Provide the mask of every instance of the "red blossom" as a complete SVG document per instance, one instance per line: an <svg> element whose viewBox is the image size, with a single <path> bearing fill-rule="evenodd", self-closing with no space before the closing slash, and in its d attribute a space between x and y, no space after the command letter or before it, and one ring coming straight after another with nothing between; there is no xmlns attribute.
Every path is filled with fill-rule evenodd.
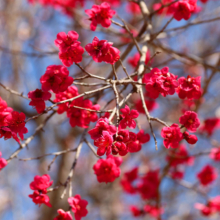
<svg viewBox="0 0 220 220"><path fill-rule="evenodd" d="M175 3L175 7L174 18L178 21L183 20L181 19L187 20L191 17L191 13L195 11L197 6L196 5L197 0L181 0L183 1L179 1Z"/></svg>
<svg viewBox="0 0 220 220"><path fill-rule="evenodd" d="M71 212L65 212L64 210L60 209L58 211L57 209L58 216L53 219L54 220L72 220L73 219L70 213Z"/></svg>
<svg viewBox="0 0 220 220"><path fill-rule="evenodd" d="M61 92L56 94L56 100L55 98L54 102L58 102L72 98L77 96L78 95L79 95L77 87L73 86L69 86L65 92ZM62 114L63 113L69 109L69 106L70 102L65 102L67 103L60 104L59 103L57 112L58 114ZM74 104L78 102L77 101L78 99L75 100L70 103Z"/></svg>
<svg viewBox="0 0 220 220"><path fill-rule="evenodd" d="M163 213L163 209L159 207L149 205L145 205L144 208L145 213L146 213L153 217L158 218Z"/></svg>
<svg viewBox="0 0 220 220"><path fill-rule="evenodd" d="M133 181L135 181L138 177L138 167L135 167L135 168L128 172L124 173L124 175L121 181L120 182L121 186L122 186L124 191L128 193L132 194L136 193L136 187L132 186Z"/></svg>
<svg viewBox="0 0 220 220"><path fill-rule="evenodd" d="M98 182L106 182L104 183L112 182L117 178L120 176L120 170L119 166L121 165L122 161L122 159L121 158L117 158L111 155L110 155L106 158L108 159L99 159L95 165L93 167L94 172L97 177Z"/></svg>
<svg viewBox="0 0 220 220"><path fill-rule="evenodd" d="M132 67L136 68L138 65L140 58L140 54L137 52L134 56L129 58L128 61L128 62ZM150 54L149 49L146 54L146 58L145 63L147 65L150 59Z"/></svg>
<svg viewBox="0 0 220 220"><path fill-rule="evenodd" d="M210 154L209 153L210 158L216 161L220 161L220 148L212 148Z"/></svg>
<svg viewBox="0 0 220 220"><path fill-rule="evenodd" d="M130 212L131 211L133 216L136 217L138 217L144 214L143 210L140 209L135 206L131 206L130 208Z"/></svg>
<svg viewBox="0 0 220 220"><path fill-rule="evenodd" d="M77 41L79 37L78 33L74 31L69 31L67 35L65 32L61 32L57 34L57 38L54 42L57 47L58 47L60 51L64 52L71 48L71 46L78 43L81 43Z"/></svg>
<svg viewBox="0 0 220 220"><path fill-rule="evenodd" d="M81 199L81 196L80 195L76 195L73 197L68 198L68 202L70 206L72 211L74 214L75 220L81 220L81 218L86 216L88 213L87 208L86 210L86 206L88 205L88 202L85 200Z"/></svg>
<svg viewBox="0 0 220 220"><path fill-rule="evenodd" d="M176 169L172 170L171 169L170 175L172 179L183 179L184 175L184 172Z"/></svg>
<svg viewBox="0 0 220 220"><path fill-rule="evenodd" d="M141 182L139 183L138 184L137 189L141 195L142 198L145 199L153 199L158 197L158 189L160 181L159 178L159 170L154 170L156 171L149 171L145 176L141 178Z"/></svg>
<svg viewBox="0 0 220 220"><path fill-rule="evenodd" d="M69 76L69 72L67 68L61 65L50 65L52 66L48 66L44 75L42 77L41 75L40 81L42 85L42 90L47 91L51 90L55 93L64 92L73 82L73 78Z"/></svg>
<svg viewBox="0 0 220 220"><path fill-rule="evenodd" d="M173 124L169 127L164 127L161 132L161 135L164 139L163 143L166 148L178 148L179 144L179 142L183 139L183 135L180 130L179 126L177 124Z"/></svg>
<svg viewBox="0 0 220 220"><path fill-rule="evenodd" d="M108 131L109 133L109 134L113 135L115 134L117 129L116 128L115 126L111 125L109 125L109 122L107 118L100 118L97 122L95 126L96 127L87 132L90 134L91 138L91 139L95 140L101 137L102 136L102 132L104 131Z"/></svg>
<svg viewBox="0 0 220 220"><path fill-rule="evenodd" d="M0 158L0 166L0 170L2 170L6 165L7 167L7 161L3 158ZM2 154L0 151L0 157L2 156Z"/></svg>
<svg viewBox="0 0 220 220"><path fill-rule="evenodd" d="M176 166L181 164L192 165L194 161L194 158L189 155L188 153L185 145L181 145L176 149L170 149L168 152L168 156L167 154L166 160L169 162L170 166Z"/></svg>
<svg viewBox="0 0 220 220"><path fill-rule="evenodd" d="M214 167L210 166L211 165L206 165L197 175L197 177L202 185L205 186L206 186L211 183L216 179L218 175Z"/></svg>
<svg viewBox="0 0 220 220"><path fill-rule="evenodd" d="M18 133L21 139L23 140L24 138L23 134L27 133L28 131L26 127L25 126L25 118L26 118L25 114L21 112L22 113L16 112L18 111L14 111L12 112L8 115L7 116L5 120L6 120L6 123L11 132L13 132L12 134L12 135L14 139L14 135L13 133Z"/></svg>
<svg viewBox="0 0 220 220"><path fill-rule="evenodd" d="M193 144L192 145L197 143L198 139L196 135L191 135L187 132L185 132L183 133L183 137L189 144Z"/></svg>
<svg viewBox="0 0 220 220"><path fill-rule="evenodd" d="M220 127L220 119L218 118L209 118L205 120L203 124L203 125L200 130L203 132L201 133L206 132L210 137L214 132L214 131Z"/></svg>
<svg viewBox="0 0 220 220"><path fill-rule="evenodd" d="M127 11L133 14L140 14L141 12L141 10L139 4L135 2L129 2L127 6Z"/></svg>
<svg viewBox="0 0 220 220"><path fill-rule="evenodd" d="M123 113L120 115L123 119L119 122L121 123L119 124L122 129L125 129L127 126L133 129L135 129L136 125L136 123L134 119L138 117L139 115L138 111L136 110L132 110L134 109L130 110L130 109L126 104L125 107L126 108L119 110Z"/></svg>
<svg viewBox="0 0 220 220"><path fill-rule="evenodd" d="M198 114L192 111L186 111L183 116L182 115L179 119L180 124L181 124L191 132L196 132L197 129L200 125L200 121L197 115Z"/></svg>
<svg viewBox="0 0 220 220"><path fill-rule="evenodd" d="M200 210L203 215L205 216L209 216L213 214L215 214L215 213L220 211L220 196L217 196L213 198L208 201L206 205L200 203L196 203L195 206L196 209Z"/></svg>
<svg viewBox="0 0 220 220"><path fill-rule="evenodd" d="M105 2L100 5L94 5L93 4L92 9L89 9L85 10L85 13L89 16L89 20L91 20L90 29L93 31L95 31L98 24L101 24L104 28L108 28L111 24L111 19L114 15L116 12L113 10L111 10L110 6L111 5L106 2Z"/></svg>
<svg viewBox="0 0 220 220"><path fill-rule="evenodd" d="M89 100L83 100L82 96L81 98L78 99L74 101L70 104L68 109L67 112L67 117L71 118L70 119L70 125L73 127L78 126L83 128L87 128L89 126L90 122L94 122L98 120L98 117L96 112L94 111L98 111L100 107L99 105L93 105L93 103ZM83 108L92 110L92 111L76 108L73 106L81 107Z"/></svg>
<svg viewBox="0 0 220 220"><path fill-rule="evenodd" d="M136 140L130 140L127 144L128 151L131 153L134 153L140 151L142 147L142 144L149 142L150 138L150 135L148 133L144 134L144 130L140 130L137 134L136 136Z"/></svg>
<svg viewBox="0 0 220 220"><path fill-rule="evenodd" d="M113 47L112 48L113 43L111 43L106 40L100 40L96 37L95 37L92 42L86 45L85 48L89 55L92 56L93 60L96 62L105 62L110 64L114 64L115 62L119 60L120 56L120 52L117 48Z"/></svg>
<svg viewBox="0 0 220 220"><path fill-rule="evenodd" d="M176 76L173 74L169 72L169 68L167 67L162 68L164 69L153 68L150 73L146 74L145 75L143 81L145 84L146 82L146 90L148 91L149 97L154 99L158 98L159 94L160 94L165 97L169 94L169 95L173 95L175 92L176 87L177 89L178 84L177 80L176 80L178 76Z"/></svg>
<svg viewBox="0 0 220 220"><path fill-rule="evenodd" d="M113 141L113 139L112 135L110 135L108 131L103 131L102 134L102 136L94 141L94 145L97 147L98 147L97 153L99 156L103 156L106 152L106 155L109 155L111 153L111 149Z"/></svg>
<svg viewBox="0 0 220 220"><path fill-rule="evenodd" d="M49 92L41 90L42 89L36 89L35 91L31 91L28 93L28 97L31 99L31 103L30 101L29 105L35 107L37 111L39 114L43 112L44 112L46 105L45 106L45 101L49 100L51 98L51 94Z"/></svg>
<svg viewBox="0 0 220 220"><path fill-rule="evenodd" d="M42 204L44 204L48 206L48 207L52 207L52 206L49 201L50 201L50 199L46 194L42 194L42 193L38 191L34 191L33 194L29 195L29 196L33 201L34 203L40 206Z"/></svg>
<svg viewBox="0 0 220 220"><path fill-rule="evenodd" d="M157 14L172 15L173 15L174 11L175 13L176 5L174 0L162 0L161 3L156 3L153 5L153 9L158 12L157 13ZM160 8L165 5L170 5L165 7L164 6L161 10ZM173 4L170 3L174 2L173 3Z"/></svg>
<svg viewBox="0 0 220 220"><path fill-rule="evenodd" d="M196 77L192 77L188 75L187 78L183 77L181 77L178 79L179 85L175 92L177 92L180 99L184 99L187 98L191 100L192 99L198 99L200 98L202 93L201 88L201 78L200 76Z"/></svg>
<svg viewBox="0 0 220 220"><path fill-rule="evenodd" d="M53 184L53 181L50 181L50 176L48 174L44 174L42 177L37 175L37 176L34 177L34 181L30 183L30 188L33 190L45 191L48 188Z"/></svg>

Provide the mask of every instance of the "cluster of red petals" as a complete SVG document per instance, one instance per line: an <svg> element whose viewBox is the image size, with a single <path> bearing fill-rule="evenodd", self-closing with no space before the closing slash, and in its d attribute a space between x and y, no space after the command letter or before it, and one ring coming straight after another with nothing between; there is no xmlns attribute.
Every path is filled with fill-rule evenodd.
<svg viewBox="0 0 220 220"><path fill-rule="evenodd" d="M136 110L130 110L130 108L126 105L124 106L126 107L120 110L123 113L119 116L121 116L122 120L121 119L119 126L120 124L120 128L124 129L128 126L130 128L135 129L136 125L136 123L134 119L136 119L139 115L138 111Z"/></svg>
<svg viewBox="0 0 220 220"><path fill-rule="evenodd" d="M47 91L51 90L55 93L64 92L73 82L74 81L72 77L69 76L69 72L67 68L61 65L52 65L48 66L44 75L42 77L41 75L40 81L42 85L42 89L43 91Z"/></svg>
<svg viewBox="0 0 220 220"><path fill-rule="evenodd" d="M153 9L159 14L173 15L174 18L178 21L183 20L181 19L188 20L191 16L191 14L197 11L197 0L181 0L177 2L173 0L162 0L161 3L157 3L153 5ZM165 7L161 7L164 6L165 4Z"/></svg>
<svg viewBox="0 0 220 220"><path fill-rule="evenodd" d="M4 168L6 165L7 167L7 161L3 158L1 158L2 154L0 151L0 170Z"/></svg>
<svg viewBox="0 0 220 220"><path fill-rule="evenodd" d="M187 76L187 78L183 77L181 77L178 79L179 85L175 92L177 92L180 99L184 99L186 98L191 100L192 99L198 99L200 98L202 93L201 88L201 78L200 76L196 77Z"/></svg>
<svg viewBox="0 0 220 220"><path fill-rule="evenodd" d="M164 139L163 143L166 148L178 148L179 144L179 143L183 138L183 134L182 134L178 125L179 124L173 124L169 127L164 127L161 132L161 135Z"/></svg>
<svg viewBox="0 0 220 220"><path fill-rule="evenodd" d="M91 101L86 99L85 101L82 97L77 99L70 102L63 103L58 105L58 111L57 109L58 114L61 114L65 112L67 113L67 116L70 120L70 125L73 127L78 126L83 128L87 128L89 126L90 122L94 122L98 120L98 117L96 112L87 110L85 109L95 110L99 110L100 106L98 105L93 105ZM58 102L69 99L73 98L79 95L77 87L73 86L70 86L65 92L61 92L57 94L56 93L56 98L53 102ZM84 109L79 109L82 108Z"/></svg>
<svg viewBox="0 0 220 220"><path fill-rule="evenodd" d="M192 145L197 143L198 139L196 135L193 135L189 134L186 130L183 134L183 137L189 144L193 144Z"/></svg>
<svg viewBox="0 0 220 220"><path fill-rule="evenodd" d="M192 111L186 111L183 116L182 115L179 119L180 124L181 124L191 132L196 132L197 129L200 125L200 121L198 117L197 113L196 113Z"/></svg>
<svg viewBox="0 0 220 220"><path fill-rule="evenodd" d="M117 131L116 127L112 125L109 125L109 122L107 118L100 118L94 128L88 132L93 140L94 140L94 144L98 149L97 148L97 153L99 156L103 156L106 152L106 156L112 153L114 155L120 154L118 155L122 156L126 155L128 152L132 153L137 152L141 150L142 144L147 143L150 139L150 138L149 134L144 134L144 130L141 130L136 134L127 130L120 129L117 134L116 136L116 131Z"/></svg>
<svg viewBox="0 0 220 220"><path fill-rule="evenodd" d="M146 85L146 90L148 91L149 97L156 99L159 95L160 94L165 97L169 94L169 95L173 95L175 93L175 89L178 87L177 76L169 72L169 68L167 67L162 68L164 69L153 68L150 73L145 74L143 81Z"/></svg>
<svg viewBox="0 0 220 220"><path fill-rule="evenodd" d="M89 9L85 10L85 13L89 16L89 20L91 20L90 29L93 31L95 31L98 24L100 24L105 28L106 28L110 27L111 23L111 19L115 14L116 12L110 8L110 4L109 4L106 2L105 2L100 5L94 5L93 4L92 9Z"/></svg>
<svg viewBox="0 0 220 220"><path fill-rule="evenodd" d="M146 175L141 178L140 177L140 181L137 186L137 190L140 194L143 199L154 199L158 198L158 188L160 183L159 176L159 170L153 170L155 171L150 171L145 174Z"/></svg>
<svg viewBox="0 0 220 220"><path fill-rule="evenodd" d="M205 186L209 185L211 183L216 179L218 175L215 169L215 168L210 165L206 165L197 175L197 177L202 185Z"/></svg>
<svg viewBox="0 0 220 220"><path fill-rule="evenodd" d="M141 12L141 10L139 4L134 2L129 2L126 8L129 13L136 14L140 14Z"/></svg>
<svg viewBox="0 0 220 220"><path fill-rule="evenodd" d="M212 148L209 157L210 155L210 158L216 161L220 161L220 148Z"/></svg>
<svg viewBox="0 0 220 220"><path fill-rule="evenodd" d="M47 188L48 188L52 185L53 181L50 181L50 176L46 174L45 173L42 177L40 176L36 176L34 177L34 181L30 183L30 187L33 191L34 190L33 194L29 195L30 199L31 197L34 203L39 205L44 204L48 206L48 207L52 207L49 201L50 201L49 197L45 194L47 194Z"/></svg>
<svg viewBox="0 0 220 220"><path fill-rule="evenodd" d="M154 99L146 98L145 99L145 103L149 112L153 111L154 109L158 108L159 105L158 104ZM144 111L142 100L140 99L135 102L135 106L136 110L140 113L145 114L145 109Z"/></svg>
<svg viewBox="0 0 220 220"><path fill-rule="evenodd" d="M70 206L72 211L74 214L75 220L81 220L81 218L86 216L88 213L87 208L86 210L86 206L88 205L88 202L85 200L81 199L81 196L80 195L76 195L73 197L68 198L68 202Z"/></svg>
<svg viewBox="0 0 220 220"><path fill-rule="evenodd" d="M84 52L84 49L81 45L80 47L81 42L79 41L77 41L79 36L77 32L73 31L69 31L67 35L65 32L61 32L57 34L57 38L55 41L55 45L59 48L60 52L59 53L59 57L63 64L68 67L70 66L74 63L78 63L82 61L82 56Z"/></svg>
<svg viewBox="0 0 220 220"><path fill-rule="evenodd" d="M71 216L70 212L65 212L64 210L60 209L58 211L57 209L58 216L53 219L54 220L73 220L72 216Z"/></svg>
<svg viewBox="0 0 220 220"><path fill-rule="evenodd" d="M110 155L106 157L108 158L106 159L99 159L95 165L93 167L94 172L97 177L98 182L106 182L104 183L112 182L117 178L120 176L120 171L121 173L119 166L120 166L122 162L122 158L118 157L115 157L111 155Z"/></svg>
<svg viewBox="0 0 220 220"><path fill-rule="evenodd" d="M143 199L156 199L158 195L158 189L160 180L159 179L159 170L151 170L147 172L144 176L138 176L138 168L135 168L130 171L125 173L120 183L121 183L122 187L123 187L124 191L130 194L134 194L136 193L140 194Z"/></svg>
<svg viewBox="0 0 220 220"><path fill-rule="evenodd" d="M93 60L96 62L105 62L109 64L113 64L120 59L120 51L116 48L112 46L114 44L112 43L111 43L106 40L100 40L96 37L95 37L92 42L86 45L85 48L89 55L92 56Z"/></svg>
<svg viewBox="0 0 220 220"><path fill-rule="evenodd" d="M73 9L79 6L83 7L84 5L85 0L53 0L28 0L29 2L33 4L33 3L37 2L43 5L44 6L50 6L56 9L60 9L66 14L70 16L72 16L72 15L74 11Z"/></svg>
<svg viewBox="0 0 220 220"><path fill-rule="evenodd" d="M128 62L132 67L136 68L138 65L140 59L140 55L141 54L137 53L132 57L131 56L128 60ZM146 58L145 63L147 65L150 59L150 54L149 49L146 54Z"/></svg>
<svg viewBox="0 0 220 220"><path fill-rule="evenodd" d="M99 2L107 2L113 6L116 7L121 5L121 0L96 0Z"/></svg>
<svg viewBox="0 0 220 220"><path fill-rule="evenodd" d="M196 209L200 210L203 215L205 216L209 216L214 214L218 212L219 214L220 212L220 196L217 196L213 198L208 201L206 205L200 203L196 203L195 206Z"/></svg>
<svg viewBox="0 0 220 220"><path fill-rule="evenodd" d="M168 156L166 158L167 161L169 162L170 166L174 166L174 167L179 165L182 164L188 165L192 165L194 161L194 158L190 156L189 155L188 153L185 145L181 145L177 148L179 149L170 149L168 153Z"/></svg>
<svg viewBox="0 0 220 220"><path fill-rule="evenodd" d="M163 209L161 208L159 208L155 206L150 205L146 205L142 208L144 209L140 209L135 206L131 206L130 208L130 212L131 210L132 214L134 217L138 217L143 216L147 214L151 216L152 217L156 218L162 214L163 213Z"/></svg>
<svg viewBox="0 0 220 220"><path fill-rule="evenodd" d="M48 91L44 91L40 89L35 89L37 90L31 91L28 93L28 97L31 99L31 103L30 101L29 105L35 107L33 108L37 108L36 109L39 114L43 112L44 112L46 106L45 101L49 100L51 97L51 95Z"/></svg>
<svg viewBox="0 0 220 220"><path fill-rule="evenodd" d="M218 118L209 118L205 120L203 124L203 125L200 130L201 130L202 133L207 133L210 137L213 134L216 129L220 128L220 119Z"/></svg>
<svg viewBox="0 0 220 220"><path fill-rule="evenodd" d="M12 111L14 110L6 105L8 104L0 97L0 138L4 138L6 140L12 138L16 140L16 141L20 143L18 136L18 134L23 141L24 137L24 133L25 135L28 131L26 127L25 126L25 119L26 117L24 113L20 113L16 111Z"/></svg>
<svg viewBox="0 0 220 220"><path fill-rule="evenodd" d="M124 173L123 177L120 182L120 183L122 187L125 192L131 194L135 194L137 191L136 187L134 187L132 183L138 178L138 168L136 167L132 169L132 170L125 173Z"/></svg>

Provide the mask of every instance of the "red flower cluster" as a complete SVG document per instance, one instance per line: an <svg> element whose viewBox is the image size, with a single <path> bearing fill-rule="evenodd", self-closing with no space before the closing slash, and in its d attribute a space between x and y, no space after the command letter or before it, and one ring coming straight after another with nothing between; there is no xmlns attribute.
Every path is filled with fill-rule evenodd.
<svg viewBox="0 0 220 220"><path fill-rule="evenodd" d="M74 81L72 77L69 76L69 72L67 68L61 65L50 65L52 66L48 66L44 75L42 77L41 75L40 81L42 85L42 90L47 91L51 90L55 93L64 92L73 82Z"/></svg>
<svg viewBox="0 0 220 220"><path fill-rule="evenodd" d="M218 212L219 214L220 212L220 196L217 196L213 198L208 201L206 205L200 203L196 203L195 206L196 209L200 210L203 215L205 216L209 216L214 214Z"/></svg>
<svg viewBox="0 0 220 220"><path fill-rule="evenodd" d="M207 165L198 173L197 177L202 185L205 186L206 186L211 183L216 179L218 175L214 167L210 166L211 165Z"/></svg>
<svg viewBox="0 0 220 220"><path fill-rule="evenodd" d="M133 216L136 217L138 217L148 214L152 217L156 218L162 214L163 213L163 209L161 208L159 208L155 206L150 205L146 205L142 208L144 209L140 209L135 206L131 206L130 208L130 212L131 211Z"/></svg>
<svg viewBox="0 0 220 220"><path fill-rule="evenodd" d="M163 143L166 148L178 148L179 144L179 143L183 138L183 134L182 134L178 125L179 124L174 124L169 127L164 127L161 132L161 135L164 139Z"/></svg>
<svg viewBox="0 0 220 220"><path fill-rule="evenodd" d="M89 55L92 56L93 60L96 62L105 62L111 64L113 64L119 60L120 56L120 52L117 48L113 47L112 48L113 43L110 43L106 40L100 40L96 37L95 37L92 42L86 45L85 48Z"/></svg>
<svg viewBox="0 0 220 220"><path fill-rule="evenodd" d="M107 2L111 4L111 5L116 7L121 5L121 0L98 0L98 2Z"/></svg>
<svg viewBox="0 0 220 220"><path fill-rule="evenodd" d="M54 220L73 220L72 216L71 216L70 212L65 212L64 210L60 209L58 211L57 209L58 216L53 219Z"/></svg>
<svg viewBox="0 0 220 220"><path fill-rule="evenodd" d="M183 77L181 77L178 79L179 85L175 92L177 92L180 99L184 99L187 98L191 100L192 99L198 99L200 98L202 93L201 90L201 78L200 76L196 77L192 77L188 75L187 78Z"/></svg>
<svg viewBox="0 0 220 220"><path fill-rule="evenodd" d="M179 119L180 124L181 124L191 132L196 132L197 129L200 125L200 121L197 115L198 114L192 111L186 111L183 116L182 115Z"/></svg>
<svg viewBox="0 0 220 220"><path fill-rule="evenodd" d="M137 53L132 57L131 56L128 60L128 62L132 67L136 68L138 65L140 59L140 55L141 54ZM146 58L145 63L147 65L150 59L150 54L149 49L146 54Z"/></svg>
<svg viewBox="0 0 220 220"><path fill-rule="evenodd" d="M73 197L68 198L68 202L70 206L72 211L74 214L75 220L81 220L81 218L86 216L88 213L87 208L86 210L86 206L88 205L88 202L85 200L81 199L81 196L80 195L76 195Z"/></svg>
<svg viewBox="0 0 220 220"><path fill-rule="evenodd" d="M137 128L136 127L136 123L134 119L138 117L139 115L138 111L136 110L130 110L130 109L126 104L125 107L126 108L119 110L123 113L119 116L121 116L121 118L123 118L120 122L120 128L125 129L127 126L133 129Z"/></svg>
<svg viewBox="0 0 220 220"><path fill-rule="evenodd" d="M81 42L79 41L77 41L79 36L77 32L73 31L69 31L67 35L65 32L61 32L57 34L57 38L55 41L55 45L59 48L60 52L59 53L59 57L63 64L68 67L70 66L74 63L78 63L82 61L82 56L84 52L84 49L81 45L80 47Z"/></svg>
<svg viewBox="0 0 220 220"><path fill-rule="evenodd" d="M106 2L105 2L100 5L94 5L93 4L92 9L89 9L85 10L85 13L89 16L89 20L91 20L90 29L93 31L95 31L98 24L100 24L105 28L106 28L110 27L111 23L111 19L114 15L116 12L113 10L111 10L110 6L111 5Z"/></svg>
<svg viewBox="0 0 220 220"><path fill-rule="evenodd" d="M146 202L146 200L148 200L152 201L157 199L158 195L158 189L160 181L159 178L159 170L151 170L147 172L144 176L138 176L138 168L136 167L131 170L131 171L124 173L123 177L120 182L120 183L122 187L125 192L131 194L135 194L137 193L141 195L142 199ZM134 217L138 217L147 214L152 215L150 216L155 217L162 213L162 209L160 208L156 208L155 206L148 204L143 207L143 209L140 209L135 206L131 206L130 209Z"/></svg>
<svg viewBox="0 0 220 220"><path fill-rule="evenodd" d="M159 177L159 170L149 171L143 176L139 177L138 174L138 168L135 168L130 171L125 173L120 183L121 183L122 187L123 187L124 191L130 194L139 193L143 199L156 199L158 195ZM136 182L137 184L134 183Z"/></svg>
<svg viewBox="0 0 220 220"><path fill-rule="evenodd" d="M216 129L220 128L220 119L218 118L209 118L205 120L203 124L203 125L200 130L201 130L202 133L207 133L210 137L213 134Z"/></svg>
<svg viewBox="0 0 220 220"><path fill-rule="evenodd" d="M20 113L16 111L12 111L14 110L6 105L8 104L0 97L0 138L4 137L5 140L12 138L16 140L16 141L20 143L18 136L18 134L23 141L24 137L24 133L25 135L28 131L26 127L25 126L25 117L26 117L24 113Z"/></svg>
<svg viewBox="0 0 220 220"><path fill-rule="evenodd" d="M128 2L127 8L126 8L129 13L136 14L140 14L141 12L140 5L139 7L138 3L132 2Z"/></svg>
<svg viewBox="0 0 220 220"><path fill-rule="evenodd" d="M42 89L37 89L33 91L31 91L28 93L28 97L31 99L31 103L30 101L29 105L35 107L33 108L37 108L36 109L39 114L43 112L44 112L46 106L45 101L49 100L51 98L51 94L49 92L41 90Z"/></svg>
<svg viewBox="0 0 220 220"><path fill-rule="evenodd" d="M98 147L97 153L100 157L101 156L105 154L108 155L111 153L115 155L120 154L118 155L122 156L126 155L129 152L133 153L141 150L141 145L149 141L151 139L150 138L149 134L144 134L144 131L142 130L137 134L134 133L127 130L119 130L116 136L116 127L112 125L109 125L108 120L107 118L100 118L97 123L94 129L93 129L88 132L93 140L94 140L94 144L97 148Z"/></svg>
<svg viewBox="0 0 220 220"><path fill-rule="evenodd" d="M0 151L0 170L4 168L6 165L7 167L7 161L3 158L1 158L2 154Z"/></svg>
<svg viewBox="0 0 220 220"><path fill-rule="evenodd" d="M153 8L155 11L158 10L158 14L160 14L173 15L176 20L178 21L183 20L181 19L187 20L190 18L192 13L196 12L197 8L197 0L183 0L176 2L173 0L162 0L162 2L161 3L157 3L153 5ZM160 8L164 5L169 5L165 7L161 9ZM174 2L173 3L173 4L170 3Z"/></svg>
<svg viewBox="0 0 220 220"><path fill-rule="evenodd" d="M149 97L156 99L159 95L160 94L165 97L169 94L169 95L173 95L175 93L175 89L178 87L177 76L169 72L169 68L167 67L162 68L164 69L153 68L150 73L145 74L144 79L143 77L143 82L146 83L146 90L148 91Z"/></svg>
<svg viewBox="0 0 220 220"><path fill-rule="evenodd" d="M77 126L81 127L86 128L88 127L90 122L94 122L97 121L98 117L95 111L89 111L90 108L90 110L99 110L99 105L93 105L91 101L89 100L85 100L81 97L71 102L68 102L61 104L58 105L58 114L61 114L65 112L67 113L67 117L70 118L70 125L73 127ZM61 92L57 94L56 93L56 98L53 102L58 102L75 97L79 95L77 87L73 86L70 86L65 92ZM84 109L79 109L82 108ZM88 109L88 110L84 110L87 109Z"/></svg>
<svg viewBox="0 0 220 220"><path fill-rule="evenodd" d="M120 170L119 166L120 166L122 162L122 158L118 157L115 157L111 155L107 156L107 159L99 159L97 162L93 167L94 172L97 177L98 182L106 182L104 183L112 182L117 178L120 176Z"/></svg>
<svg viewBox="0 0 220 220"><path fill-rule="evenodd" d="M72 15L74 11L73 9L79 6L83 7L84 6L84 2L85 0L54 0L27 0L31 3L33 3L37 2L43 5L44 6L51 6L56 9L60 9L66 14L70 16L72 16Z"/></svg>
<svg viewBox="0 0 220 220"><path fill-rule="evenodd" d="M39 204L39 207L42 204L44 204L48 206L48 207L52 207L49 201L50 201L50 198L46 195L47 193L47 188L48 188L52 185L53 181L50 181L50 176L46 174L45 173L42 177L40 176L36 176L34 177L34 181L30 183L30 187L33 191L34 190L33 194L29 195L30 199L31 197L32 199L35 204Z"/></svg>
<svg viewBox="0 0 220 220"><path fill-rule="evenodd" d="M220 148L212 148L209 157L210 155L210 158L216 161L220 161Z"/></svg>

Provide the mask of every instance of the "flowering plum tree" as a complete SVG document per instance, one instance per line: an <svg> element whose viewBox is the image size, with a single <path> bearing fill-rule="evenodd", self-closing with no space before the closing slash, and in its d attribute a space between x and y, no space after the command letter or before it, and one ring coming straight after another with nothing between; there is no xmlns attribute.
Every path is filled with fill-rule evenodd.
<svg viewBox="0 0 220 220"><path fill-rule="evenodd" d="M208 219L220 219L219 163L220 159L220 102L219 77L220 68L219 37L220 29L218 24L219 20L220 2L215 0L31 0L8 0L0 3L2 13L0 47L1 70L0 81L0 220L38 219L43 220L72 220L91 219L98 220L147 219L166 220L185 219L189 220Z"/></svg>

